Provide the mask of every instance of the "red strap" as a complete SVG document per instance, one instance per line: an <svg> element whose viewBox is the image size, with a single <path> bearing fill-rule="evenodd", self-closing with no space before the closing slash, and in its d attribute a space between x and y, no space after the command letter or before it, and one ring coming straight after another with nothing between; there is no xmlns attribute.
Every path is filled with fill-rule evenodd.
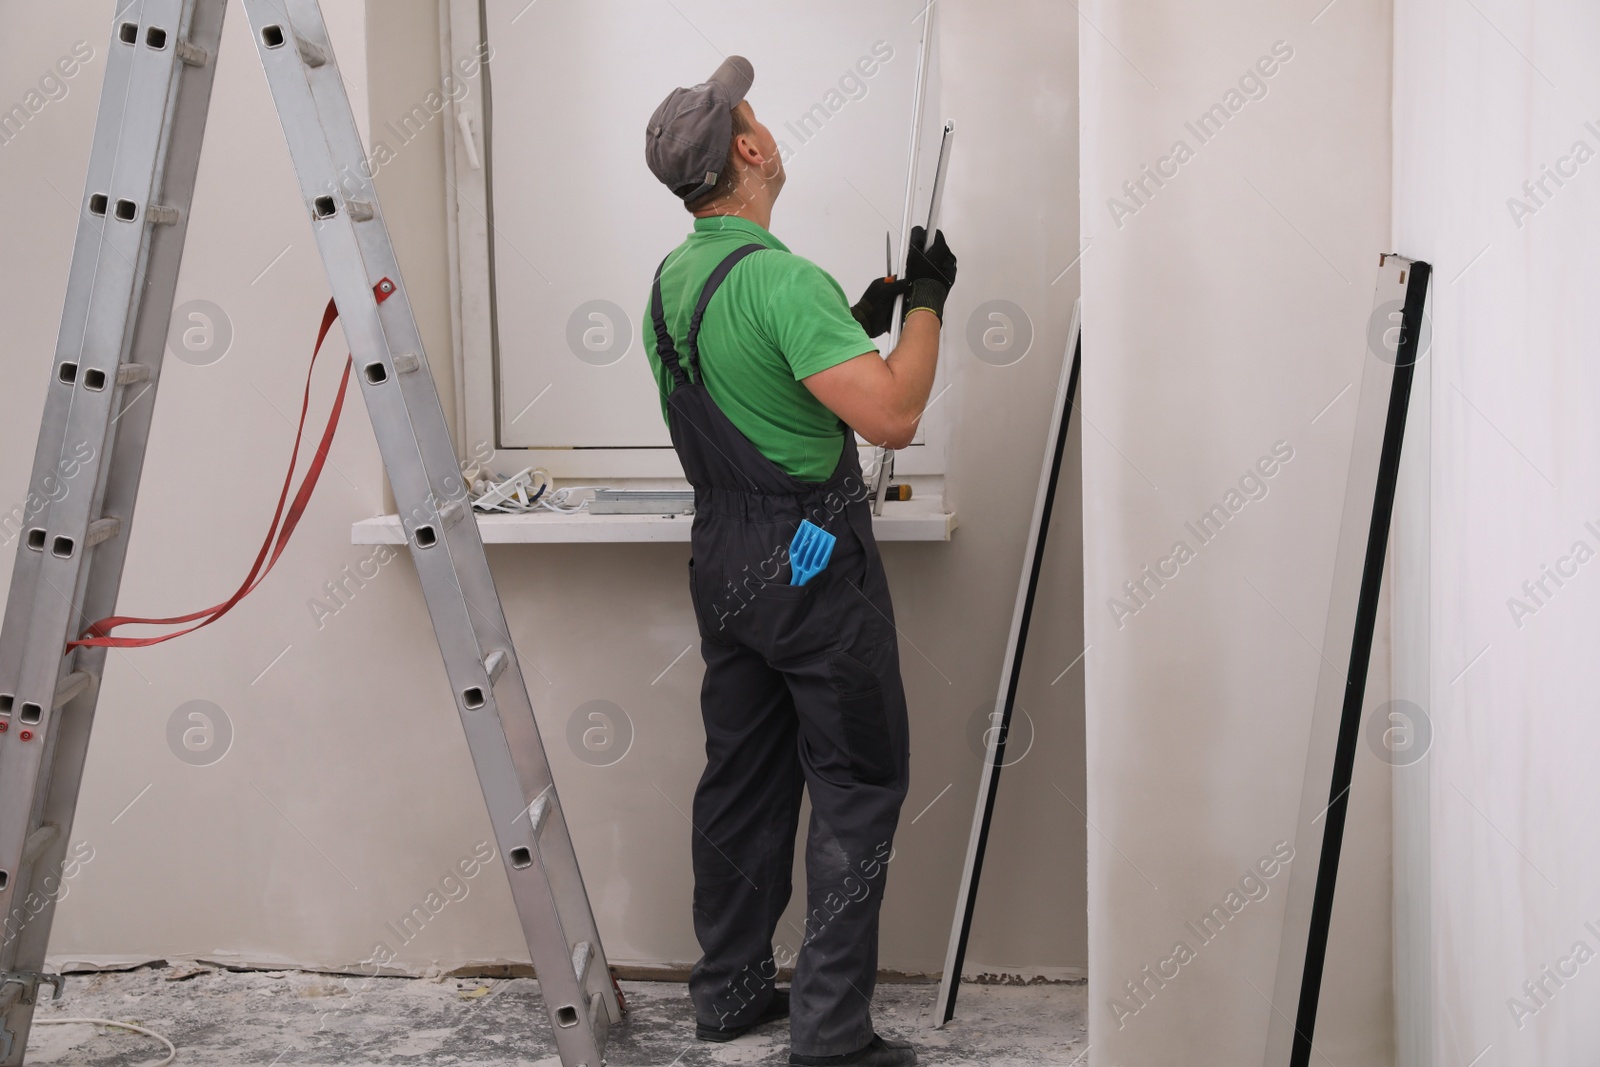
<svg viewBox="0 0 1600 1067"><path fill-rule="evenodd" d="M316 451L286 513L285 509L305 428L312 374L323 343L338 314L335 303L330 299L324 314L308 373L297 432L289 466L269 531L247 576L230 598L212 607L185 615L163 618L113 616L95 622L76 640L67 644L67 652L76 647L142 647L161 643L194 631L215 622L258 586L280 557L305 510L322 472L340 417L354 359L348 359L325 427ZM186 623L203 620L187 628L151 637L110 637L111 630L127 624L166 625ZM394 289L386 278L376 289L380 304ZM388 293L382 289L385 283L391 285Z"/></svg>

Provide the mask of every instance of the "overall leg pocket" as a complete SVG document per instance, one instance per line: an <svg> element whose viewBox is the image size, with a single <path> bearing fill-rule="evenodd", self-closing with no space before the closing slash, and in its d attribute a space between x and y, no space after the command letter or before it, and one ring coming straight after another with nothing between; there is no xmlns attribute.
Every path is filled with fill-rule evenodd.
<svg viewBox="0 0 1600 1067"><path fill-rule="evenodd" d="M703 639L712 637L711 628L707 624L707 610L705 602L700 590L701 579L697 572L696 560L691 556L688 562L689 591L691 604L695 617L698 632Z"/></svg>
<svg viewBox="0 0 1600 1067"><path fill-rule="evenodd" d="M733 589L714 557L690 560L688 567L691 597L699 633L702 639L726 645L738 644L740 637L735 626L729 624L736 621L746 603L733 593Z"/></svg>
<svg viewBox="0 0 1600 1067"><path fill-rule="evenodd" d="M886 784L895 777L896 764L887 721L884 692L877 672L878 662L885 654L886 644L857 652L863 659L844 651L828 653L828 670L841 718L842 736L852 776L866 784Z"/></svg>

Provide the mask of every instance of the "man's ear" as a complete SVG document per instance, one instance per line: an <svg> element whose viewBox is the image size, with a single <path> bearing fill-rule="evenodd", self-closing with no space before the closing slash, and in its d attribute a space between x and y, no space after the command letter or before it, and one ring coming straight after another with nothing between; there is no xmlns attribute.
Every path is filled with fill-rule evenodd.
<svg viewBox="0 0 1600 1067"><path fill-rule="evenodd" d="M735 148L738 155L747 165L753 168L758 168L764 161L759 148L752 134L740 134L735 139Z"/></svg>

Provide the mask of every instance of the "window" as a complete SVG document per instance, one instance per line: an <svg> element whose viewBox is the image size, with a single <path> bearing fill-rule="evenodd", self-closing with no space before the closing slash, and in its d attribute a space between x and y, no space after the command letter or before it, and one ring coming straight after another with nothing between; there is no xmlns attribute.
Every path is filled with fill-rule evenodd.
<svg viewBox="0 0 1600 1067"><path fill-rule="evenodd" d="M891 234L898 263L907 216L907 173L927 0L672 0L591 0L582 4L492 0L451 0L448 52L454 65L488 56L481 92L462 94L447 156L455 234L460 415L468 444L490 443L502 452L496 467L542 465L558 478L682 478L645 362L641 333L649 283L658 261L690 231L693 219L651 175L643 160L643 127L669 89L709 75L728 51L749 57L757 73L749 101L780 143L789 175L772 229L791 249L833 272L852 300L885 266L885 234ZM915 222L925 215L938 127L936 62L931 59L925 82ZM897 474L942 473L944 429L934 406L918 444L898 455Z"/></svg>

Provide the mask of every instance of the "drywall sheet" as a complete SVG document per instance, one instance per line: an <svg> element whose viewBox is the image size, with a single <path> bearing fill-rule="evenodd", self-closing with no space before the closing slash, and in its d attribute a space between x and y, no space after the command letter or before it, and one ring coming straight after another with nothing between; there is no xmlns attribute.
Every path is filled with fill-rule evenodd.
<svg viewBox="0 0 1600 1067"><path fill-rule="evenodd" d="M1435 667L1431 679L1431 848L1414 886L1427 894L1416 944L1432 956L1420 992L1432 991L1431 1009L1411 1013L1427 1030L1411 1036L1408 1064L1473 1062L1521 1067L1582 1062L1600 1046L1600 895L1600 856L1594 845L1600 783L1590 766L1600 735L1592 706L1600 675L1593 641L1600 624L1600 584L1593 561L1600 550L1600 421L1594 416L1600 381L1593 340L1600 328L1595 241L1600 222L1600 118L1593 87L1600 14L1592 5L1554 0L1458 5L1437 0L1397 0L1395 48L1395 223L1397 242L1435 262L1432 560Z"/></svg>
<svg viewBox="0 0 1600 1067"><path fill-rule="evenodd" d="M1343 508L1379 253L1389 250L1391 8L1375 0L1295 7L1259 2L1121 4L1101 1L1082 5L1085 565L1091 1000L1091 1063L1262 1063L1273 1009L1270 1000L1288 884L1302 861L1293 843ZM1388 762L1364 748L1357 758L1317 1048L1338 1065L1392 1062ZM1379 632L1367 703L1388 699L1388 627Z"/></svg>

